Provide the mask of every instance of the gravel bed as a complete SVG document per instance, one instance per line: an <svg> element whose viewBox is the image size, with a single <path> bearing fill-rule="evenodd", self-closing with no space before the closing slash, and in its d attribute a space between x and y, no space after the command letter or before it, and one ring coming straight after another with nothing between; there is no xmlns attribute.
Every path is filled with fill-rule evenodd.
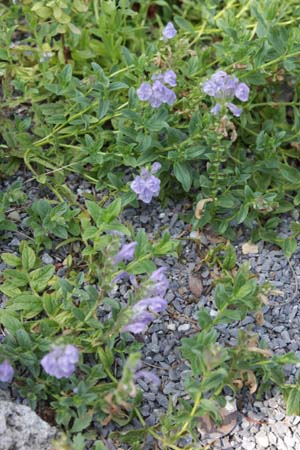
<svg viewBox="0 0 300 450"><path fill-rule="evenodd" d="M178 259L171 257L158 258L155 262L159 266L167 266L170 285L166 298L169 304L167 309L148 329L142 337L144 342L143 357L144 366L160 377L161 383L159 387L139 381L139 385L144 392L141 414L148 425L153 425L168 407L170 398L175 407L179 399L186 396L183 384L183 380L190 368L182 358L179 350L181 338L193 334L197 329L197 314L199 307L208 306L213 307L213 282L212 269L200 265L200 245L211 245L206 235L202 233L200 241L182 219L188 204L171 202L163 209L156 201L149 205L140 205L139 209L129 208L123 213L123 219L133 224L135 230L145 229L149 237L157 237L163 230L168 230L173 237L182 237L182 252ZM247 260L259 282L269 281L274 287L273 295L264 309L264 323L260 326L256 325L254 317L249 316L240 324L246 327L250 324L268 344L271 350L280 355L289 351L300 352L300 310L298 285L300 285L300 254L299 249L288 262L281 250L270 244L258 243L258 254L242 255L242 245L250 239L246 232L241 232L235 246L238 256L238 266ZM271 393L262 400L256 401L255 396L250 397L239 411L238 424L232 433L214 442L212 448L259 450L263 449L292 450L300 449L300 417L286 417L282 396L274 388ZM26 229L22 230L22 225L27 215L23 208L20 212L21 233L8 233L9 240L0 241L1 252L16 250L20 240L26 238ZM72 176L69 181L69 185L82 202L84 194L94 192L89 184ZM45 195L45 189L31 181L27 186L26 193L30 202ZM203 289L201 295L197 297L189 290L189 276L194 273L201 280ZM57 255L45 250L41 256L44 263L61 262L66 255L63 249ZM220 327L221 337L234 343L237 332L237 325ZM300 365L286 367L287 379L292 383L300 373ZM299 218L298 211L293 211L294 219L286 217L280 228L281 236L287 236L289 232L289 221ZM104 428L97 426L104 438L116 427L111 424ZM156 448L150 436L143 450L152 450ZM107 438L107 448L113 450L118 447ZM136 420L127 429L141 426ZM123 295L121 291L113 293L117 297ZM6 266L0 263L0 273Z"/></svg>

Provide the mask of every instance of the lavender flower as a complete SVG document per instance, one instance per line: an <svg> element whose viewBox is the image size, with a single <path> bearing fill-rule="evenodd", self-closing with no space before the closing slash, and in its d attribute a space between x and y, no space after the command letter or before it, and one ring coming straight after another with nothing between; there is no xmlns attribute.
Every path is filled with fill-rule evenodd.
<svg viewBox="0 0 300 450"><path fill-rule="evenodd" d="M161 312L165 309L167 305L167 301L161 297L160 296L156 296L154 297L144 298L136 303L133 308L133 312L137 314L142 313L140 312L148 311L157 313Z"/></svg>
<svg viewBox="0 0 300 450"><path fill-rule="evenodd" d="M129 278L130 282L134 287L138 287L138 285L137 280L135 275L131 275L127 272L126 271L122 271L116 275L112 280L111 283L114 284L121 280L125 278Z"/></svg>
<svg viewBox="0 0 300 450"><path fill-rule="evenodd" d="M212 108L211 108L210 112L214 115L218 115L221 109L221 105L219 103L215 103L217 104Z"/></svg>
<svg viewBox="0 0 300 450"><path fill-rule="evenodd" d="M0 365L0 381L3 382L8 383L12 381L14 374L14 370L8 360L4 360Z"/></svg>
<svg viewBox="0 0 300 450"><path fill-rule="evenodd" d="M242 111L242 108L240 108L235 105L230 101L235 97L244 102L248 100L250 88L244 83L240 83L236 77L228 75L225 71L218 71L212 75L210 79L206 81L202 84L202 89L204 93L208 95L217 99L218 101L212 109L211 107L211 112L213 115L217 115L226 107L231 111L233 115L239 117Z"/></svg>
<svg viewBox="0 0 300 450"><path fill-rule="evenodd" d="M235 91L235 96L240 100L244 102L248 101L250 89L249 88L245 83L239 83Z"/></svg>
<svg viewBox="0 0 300 450"><path fill-rule="evenodd" d="M122 261L129 261L133 259L136 245L137 245L137 242L131 242L131 243L123 245L119 252L116 254L113 261L114 265L115 265Z"/></svg>
<svg viewBox="0 0 300 450"><path fill-rule="evenodd" d="M141 175L135 178L130 185L131 189L138 195L138 199L143 201L145 203L150 203L153 197L159 196L160 186L160 179L156 177L148 170L144 168L141 171ZM154 163L152 169L153 169Z"/></svg>
<svg viewBox="0 0 300 450"><path fill-rule="evenodd" d="M144 378L144 380L155 385L160 385L160 381L159 377L152 372L143 369L139 369L141 370L136 371L134 377L135 380L137 380L141 378Z"/></svg>
<svg viewBox="0 0 300 450"><path fill-rule="evenodd" d="M136 303L132 309L133 315L131 319L128 324L123 327L122 332L128 331L136 334L143 332L148 325L154 320L157 313L162 312L166 308L167 304L166 300L157 295L156 297L148 298L143 299Z"/></svg>
<svg viewBox="0 0 300 450"><path fill-rule="evenodd" d="M147 291L149 296L151 295L163 297L165 294L168 288L169 284L169 282L165 275L166 268L165 267L161 267L153 272L150 277L152 284L151 288Z"/></svg>
<svg viewBox="0 0 300 450"><path fill-rule="evenodd" d="M54 376L58 379L71 376L75 370L75 367L79 359L79 351L74 345L68 344L69 345L54 346L53 350L44 356L41 361L41 364L47 374Z"/></svg>
<svg viewBox="0 0 300 450"><path fill-rule="evenodd" d="M143 332L148 325L154 320L155 316L149 312L145 311L142 311L142 312L133 316L129 323L122 328L122 332L130 332L134 334L138 334Z"/></svg>
<svg viewBox="0 0 300 450"><path fill-rule="evenodd" d="M157 108L163 104L164 103L168 103L171 107L176 100L176 96L174 92L170 89L165 86L161 81L157 80L155 80L152 87L152 94L149 99L148 98L150 104L153 108Z"/></svg>
<svg viewBox="0 0 300 450"><path fill-rule="evenodd" d="M155 164L154 162L151 168L151 173L154 174L158 172L161 168L161 164L159 162L155 162Z"/></svg>
<svg viewBox="0 0 300 450"><path fill-rule="evenodd" d="M153 108L158 108L164 103L169 104L167 105L172 106L176 100L176 94L172 90L168 88L165 84L167 84L172 87L176 86L176 73L172 70L167 70L166 72L152 75L153 85L143 82L137 90L137 94L139 99L143 101L148 101Z"/></svg>
<svg viewBox="0 0 300 450"><path fill-rule="evenodd" d="M166 41L169 39L171 39L176 36L177 32L172 22L168 22L164 29L163 30L162 34L163 36L163 40Z"/></svg>
<svg viewBox="0 0 300 450"><path fill-rule="evenodd" d="M163 73L153 74L151 78L154 81L159 81L162 83L164 83L170 85L171 87L175 87L177 85L176 80L177 77L175 72L172 70L167 70L167 71ZM144 83L142 84L146 84L148 83Z"/></svg>
<svg viewBox="0 0 300 450"><path fill-rule="evenodd" d="M152 87L149 83L143 82L139 88L137 90L137 94L140 100L144 101L148 101L152 95Z"/></svg>
<svg viewBox="0 0 300 450"><path fill-rule="evenodd" d="M163 75L163 79L165 83L170 85L171 87L175 87L177 83L176 82L176 73L172 70L167 70Z"/></svg>
<svg viewBox="0 0 300 450"><path fill-rule="evenodd" d="M226 103L226 105L230 111L231 111L234 116L238 117L240 116L242 112L242 108L237 107L237 106L232 103L228 102L230 103Z"/></svg>

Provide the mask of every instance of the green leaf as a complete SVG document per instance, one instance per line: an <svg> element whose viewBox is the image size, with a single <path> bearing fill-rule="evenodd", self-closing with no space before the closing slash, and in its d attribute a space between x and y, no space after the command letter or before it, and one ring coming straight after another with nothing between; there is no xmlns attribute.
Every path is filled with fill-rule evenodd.
<svg viewBox="0 0 300 450"><path fill-rule="evenodd" d="M21 258L13 254L9 253L3 253L2 252L1 257L5 264L6 264L13 267L19 266L21 263Z"/></svg>
<svg viewBox="0 0 300 450"><path fill-rule="evenodd" d="M286 238L281 245L282 248L285 256L289 259L290 259L292 255L296 252L298 247L297 240L292 238Z"/></svg>
<svg viewBox="0 0 300 450"><path fill-rule="evenodd" d="M86 414L83 416L75 419L73 426L71 430L73 433L79 432L87 428L88 428L91 423L93 416L91 415Z"/></svg>
<svg viewBox="0 0 300 450"><path fill-rule="evenodd" d="M221 388L225 382L228 375L227 371L223 368L219 368L219 369L213 371L208 375L205 378L202 382L202 389L207 392L208 391L215 391Z"/></svg>
<svg viewBox="0 0 300 450"><path fill-rule="evenodd" d="M30 270L34 267L36 260L36 256L34 251L26 244L25 244L23 248L21 258L22 256L22 266L25 271L29 271Z"/></svg>
<svg viewBox="0 0 300 450"><path fill-rule="evenodd" d="M242 299L246 297L255 292L257 287L257 283L255 279L253 279L248 281L235 293L236 297L242 298Z"/></svg>
<svg viewBox="0 0 300 450"><path fill-rule="evenodd" d="M300 414L300 388L298 385L297 387L290 389L287 401L286 410L287 415L292 415L299 416Z"/></svg>
<svg viewBox="0 0 300 450"><path fill-rule="evenodd" d="M188 160L199 159L201 156L206 155L207 155L208 151L208 149L204 147L200 147L199 145L197 146L188 147L185 151L185 159Z"/></svg>
<svg viewBox="0 0 300 450"><path fill-rule="evenodd" d="M12 269L8 269L4 271L4 274L5 278L8 278L11 285L15 287L23 287L27 285L28 283L28 279L27 274L18 270Z"/></svg>
<svg viewBox="0 0 300 450"><path fill-rule="evenodd" d="M236 220L238 224L243 223L247 217L248 215L249 210L249 206L247 205L242 205L236 217Z"/></svg>
<svg viewBox="0 0 300 450"><path fill-rule="evenodd" d="M230 298L230 296L224 284L223 283L219 283L216 288L215 291L214 303L218 309L222 309L228 302Z"/></svg>
<svg viewBox="0 0 300 450"><path fill-rule="evenodd" d="M132 262L128 265L126 269L129 273L137 275L140 274L153 272L156 268L155 264L152 261L148 260L141 261L137 260Z"/></svg>
<svg viewBox="0 0 300 450"><path fill-rule="evenodd" d="M7 311L2 309L0 309L0 323L5 327L8 332L14 336L15 334L16 336L17 331L23 328L21 322Z"/></svg>
<svg viewBox="0 0 300 450"><path fill-rule="evenodd" d="M16 297L8 301L7 306L8 310L15 311L22 311L26 313L26 317L29 318L35 317L38 314L43 310L42 302L40 298L28 293L24 293L19 295Z"/></svg>
<svg viewBox="0 0 300 450"><path fill-rule="evenodd" d="M104 210L103 221L107 223L109 223L117 217L118 217L121 212L122 208L122 206L121 199L118 197Z"/></svg>
<svg viewBox="0 0 300 450"><path fill-rule="evenodd" d="M282 164L280 167L280 173L283 177L285 179L291 183L296 189L296 187L300 187L300 170L293 167L292 167L285 165Z"/></svg>
<svg viewBox="0 0 300 450"><path fill-rule="evenodd" d="M195 32L193 25L188 21L181 16L177 16L177 14L174 18L175 23L181 28L184 29L184 30L194 34Z"/></svg>
<svg viewBox="0 0 300 450"><path fill-rule="evenodd" d="M190 168L188 164L183 162L175 162L173 166L174 172L176 178L181 184L186 193L190 190L192 181Z"/></svg>
<svg viewBox="0 0 300 450"><path fill-rule="evenodd" d="M237 258L235 249L234 248L231 244L228 246L227 246L225 255L223 263L223 268L226 270L231 270L235 267Z"/></svg>
<svg viewBox="0 0 300 450"><path fill-rule="evenodd" d="M201 308L198 313L198 322L201 328L203 329L210 325L212 323L212 319L207 309L208 308Z"/></svg>
<svg viewBox="0 0 300 450"><path fill-rule="evenodd" d="M101 99L99 101L98 115L99 119L100 119L104 118L109 110L110 104L111 103L107 100Z"/></svg>
<svg viewBox="0 0 300 450"><path fill-rule="evenodd" d="M48 265L30 272L29 277L32 288L38 292L42 291L46 288L49 281L52 277L56 268L52 265Z"/></svg>

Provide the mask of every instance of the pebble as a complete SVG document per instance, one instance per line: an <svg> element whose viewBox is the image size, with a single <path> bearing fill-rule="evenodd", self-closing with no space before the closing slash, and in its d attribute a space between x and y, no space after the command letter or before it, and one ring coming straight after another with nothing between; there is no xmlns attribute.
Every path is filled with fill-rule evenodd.
<svg viewBox="0 0 300 450"><path fill-rule="evenodd" d="M256 442L259 443L257 444L264 448L268 448L269 444L269 439L267 434L266 431L262 430L255 435Z"/></svg>
<svg viewBox="0 0 300 450"><path fill-rule="evenodd" d="M184 325L180 325L178 328L178 331L181 332L185 332L189 330L191 326L190 324L182 324Z"/></svg>
<svg viewBox="0 0 300 450"><path fill-rule="evenodd" d="M54 259L47 253L45 253L41 256L43 257L41 258L44 264L52 264L54 263Z"/></svg>

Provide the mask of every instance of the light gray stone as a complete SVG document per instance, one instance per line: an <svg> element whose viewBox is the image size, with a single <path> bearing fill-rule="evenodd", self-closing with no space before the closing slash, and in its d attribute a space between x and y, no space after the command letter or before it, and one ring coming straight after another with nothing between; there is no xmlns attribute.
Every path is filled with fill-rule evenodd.
<svg viewBox="0 0 300 450"><path fill-rule="evenodd" d="M56 429L45 422L34 412L29 407L11 402L7 401L0 401L0 446L1 450L51 450L51 442L55 437L57 432Z"/></svg>
<svg viewBox="0 0 300 450"><path fill-rule="evenodd" d="M262 429L257 433L255 437L257 444L263 448L268 448L269 444L269 441L268 436L266 431Z"/></svg>
<svg viewBox="0 0 300 450"><path fill-rule="evenodd" d="M189 330L191 326L190 324L183 324L179 326L178 329L179 332L184 332Z"/></svg>

